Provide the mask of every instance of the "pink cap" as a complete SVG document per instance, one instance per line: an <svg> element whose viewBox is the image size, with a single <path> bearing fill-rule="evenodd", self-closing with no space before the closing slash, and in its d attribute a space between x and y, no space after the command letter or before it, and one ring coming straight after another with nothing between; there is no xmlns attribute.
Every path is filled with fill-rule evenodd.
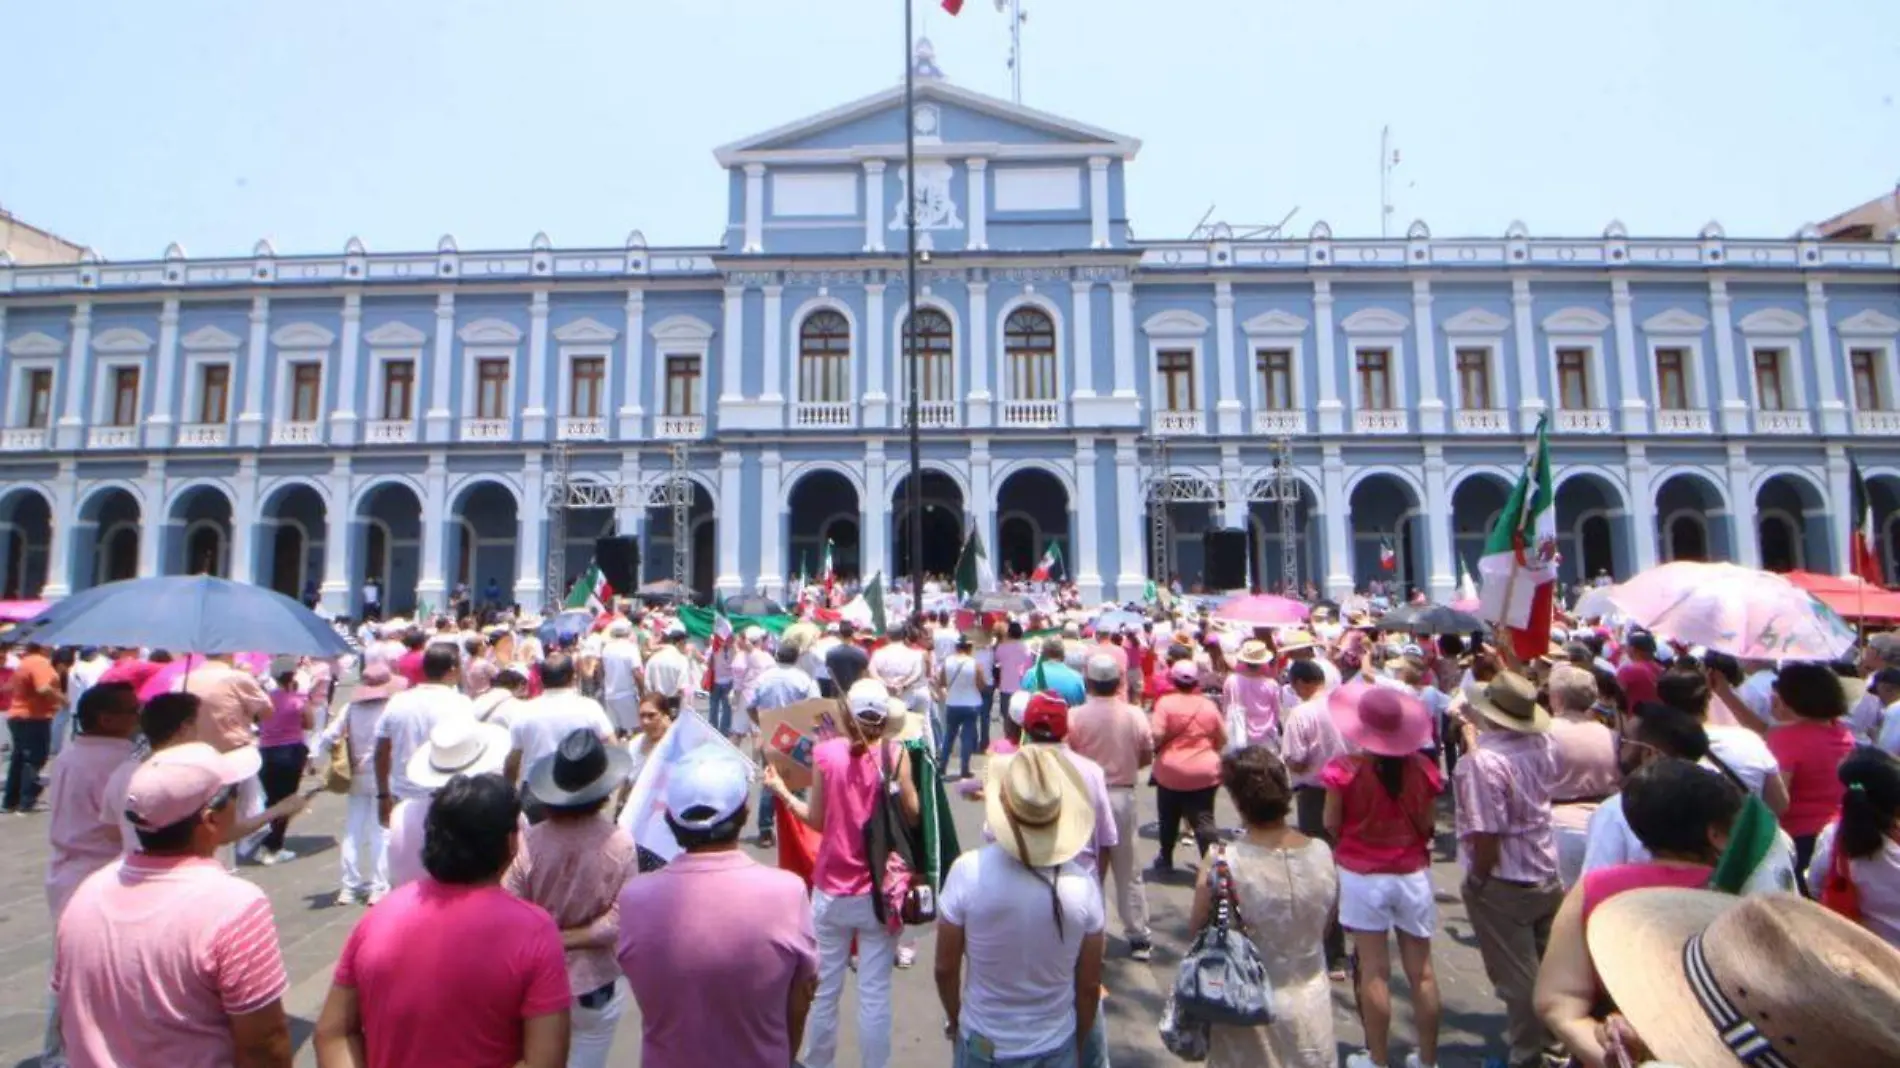
<svg viewBox="0 0 1900 1068"><path fill-rule="evenodd" d="M1175 662L1168 671L1172 679L1179 683L1190 683L1198 681L1202 675L1196 663L1190 658Z"/></svg>
<svg viewBox="0 0 1900 1068"><path fill-rule="evenodd" d="M247 781L258 774L262 759L256 747L245 747L225 754L204 743L194 742L171 747L153 754L133 772L127 790L126 817L137 827L152 831L178 824L205 808L221 789Z"/></svg>

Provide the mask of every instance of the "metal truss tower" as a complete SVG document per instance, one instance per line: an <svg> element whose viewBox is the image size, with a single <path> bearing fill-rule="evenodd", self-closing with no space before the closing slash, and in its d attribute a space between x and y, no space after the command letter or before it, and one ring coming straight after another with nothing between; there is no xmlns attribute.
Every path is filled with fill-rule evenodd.
<svg viewBox="0 0 1900 1068"><path fill-rule="evenodd" d="M1300 541L1295 535L1299 497L1299 486L1293 475L1291 438L1281 437L1274 442L1275 461L1272 493L1278 502L1282 549L1282 591L1288 596L1299 596L1299 577Z"/></svg>
<svg viewBox="0 0 1900 1068"><path fill-rule="evenodd" d="M1146 483L1146 501L1149 509L1150 547L1150 575L1158 586L1166 586L1172 579L1172 537L1170 508L1172 484L1167 438L1157 436L1151 440L1150 469Z"/></svg>
<svg viewBox="0 0 1900 1068"><path fill-rule="evenodd" d="M686 442L680 441L671 446L671 470L666 489L667 500L671 507L673 542L673 577L679 590L689 589L692 572L692 538L688 526L695 487L688 474L689 448Z"/></svg>
<svg viewBox="0 0 1900 1068"><path fill-rule="evenodd" d="M565 442L558 441L551 445L546 485L546 502L548 510L548 539L546 569L544 584L544 606L551 607L561 603L565 594L568 496L571 484L569 447Z"/></svg>

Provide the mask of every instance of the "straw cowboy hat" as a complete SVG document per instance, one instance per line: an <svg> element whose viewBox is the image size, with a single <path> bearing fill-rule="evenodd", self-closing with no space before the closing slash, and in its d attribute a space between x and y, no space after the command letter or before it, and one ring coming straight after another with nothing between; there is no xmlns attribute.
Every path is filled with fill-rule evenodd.
<svg viewBox="0 0 1900 1068"><path fill-rule="evenodd" d="M1236 659L1240 664L1258 667L1270 666L1274 658L1273 654L1265 642L1256 639L1243 642L1239 648Z"/></svg>
<svg viewBox="0 0 1900 1068"><path fill-rule="evenodd" d="M1471 706L1492 723L1519 733L1542 733L1550 730L1551 720L1548 711L1536 701L1536 686L1527 678L1509 670L1501 671L1488 683L1474 683L1466 687L1465 694Z"/></svg>
<svg viewBox="0 0 1900 1068"><path fill-rule="evenodd" d="M479 722L468 716L451 716L438 723L431 729L428 740L411 758L406 769L408 778L419 787L433 791L443 786L456 775L475 775L502 772L511 747L509 731L495 724Z"/></svg>
<svg viewBox="0 0 1900 1068"><path fill-rule="evenodd" d="M1430 712L1421 701L1392 687L1372 683L1356 682L1336 688L1328 698L1328 710L1341 734L1361 748L1376 755L1400 757L1418 753L1431 739L1433 726Z"/></svg>
<svg viewBox="0 0 1900 1068"><path fill-rule="evenodd" d="M1708 891L1652 888L1620 893L1596 908L1587 929L1588 947L1602 983L1656 1060L1690 1067L1748 1065L1775 1068L1900 1064L1900 953L1869 931L1815 903L1786 893L1738 897Z"/></svg>
<svg viewBox="0 0 1900 1068"><path fill-rule="evenodd" d="M991 760L985 789L986 819L997 843L1026 865L1034 868L1055 867L1079 855L1095 834L1095 815L1086 784L1078 770L1054 746L1032 744L1005 758Z"/></svg>
<svg viewBox="0 0 1900 1068"><path fill-rule="evenodd" d="M1278 647L1281 653L1288 653L1307 649L1318 648L1320 644L1312 633L1303 629L1292 629L1284 632L1278 641Z"/></svg>

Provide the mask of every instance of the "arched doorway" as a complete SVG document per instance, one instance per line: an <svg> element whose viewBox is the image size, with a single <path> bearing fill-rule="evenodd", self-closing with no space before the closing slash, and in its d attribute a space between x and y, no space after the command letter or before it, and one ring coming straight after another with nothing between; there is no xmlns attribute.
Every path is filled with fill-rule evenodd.
<svg viewBox="0 0 1900 1068"><path fill-rule="evenodd" d="M1660 555L1663 560L1727 560L1732 558L1725 502L1717 486L1703 475L1685 472L1671 476L1656 489L1656 509Z"/></svg>
<svg viewBox="0 0 1900 1068"><path fill-rule="evenodd" d="M1296 496L1291 530L1282 529L1282 507L1278 499L1249 501L1248 545L1251 585L1264 591L1298 595L1309 582L1317 584L1322 575L1323 566L1320 557L1323 540L1317 528L1318 500L1314 490L1302 480L1292 482ZM1292 575L1287 575L1285 567L1285 546L1290 540L1294 547L1297 564ZM1263 479L1255 484L1252 497L1270 492L1273 479Z"/></svg>
<svg viewBox="0 0 1900 1068"><path fill-rule="evenodd" d="M280 487L265 499L263 510L264 524L271 530L270 557L265 566L271 589L294 599L304 600L305 591L315 594L323 578L324 545L327 538L327 508L320 494L308 484L292 483Z"/></svg>
<svg viewBox="0 0 1900 1068"><path fill-rule="evenodd" d="M1590 583L1607 574L1611 579L1626 578L1634 573L1634 562L1624 533L1627 516L1621 491L1604 477L1594 472L1580 471L1561 478L1555 489L1556 523L1558 533L1560 581L1565 584Z"/></svg>
<svg viewBox="0 0 1900 1068"><path fill-rule="evenodd" d="M109 486L97 490L82 500L78 514L80 532L91 530L92 545L78 549L83 553L90 550L90 560L81 560L81 566L74 569L73 586L74 591L95 585L137 577L143 522L138 500L124 488Z"/></svg>
<svg viewBox="0 0 1900 1068"><path fill-rule="evenodd" d="M709 492L698 481L691 481L692 499L688 507L687 542L690 549L689 585L703 598L711 597L717 566L715 536L716 522ZM676 541L673 530L673 506L666 502L667 486L659 483L650 492L645 546L642 555L643 582L670 579L674 577L674 554Z"/></svg>
<svg viewBox="0 0 1900 1068"><path fill-rule="evenodd" d="M186 490L173 500L167 529L176 533L167 548L166 573L176 575L211 575L226 577L231 575L230 545L233 526L233 510L231 500L220 488L210 485L199 485Z"/></svg>
<svg viewBox="0 0 1900 1068"><path fill-rule="evenodd" d="M855 577L860 573L859 527L861 507L857 490L848 477L837 471L820 469L807 472L799 477L788 496L786 517L789 552L786 559L792 574L805 576L812 581L822 581L826 544L830 545L834 570L840 578ZM782 576L761 576L761 580L772 580Z"/></svg>
<svg viewBox="0 0 1900 1068"><path fill-rule="evenodd" d="M16 487L0 496L0 535L4 535L5 553L0 559L5 567L4 594L7 599L36 599L48 581L52 516L50 500L35 488Z"/></svg>
<svg viewBox="0 0 1900 1068"><path fill-rule="evenodd" d="M1766 478L1757 489L1755 508L1762 568L1774 571L1806 570L1831 574L1837 567L1827 531L1828 524L1822 494L1807 480L1796 475L1782 474Z"/></svg>
<svg viewBox="0 0 1900 1068"><path fill-rule="evenodd" d="M960 488L950 476L938 470L925 469L919 481L923 510L922 526L922 572L927 575L949 576L954 571L963 542L965 505ZM891 496L892 526L895 543L892 559L896 562L895 576L906 579L912 574L910 524L907 490L909 474L897 481Z"/></svg>
<svg viewBox="0 0 1900 1068"><path fill-rule="evenodd" d="M1364 477L1351 491L1349 511L1353 535L1353 574L1356 588L1365 588L1374 582L1382 583L1393 598L1405 597L1414 589L1423 589L1428 571L1423 527L1417 520L1421 504L1409 483L1395 475L1377 473Z"/></svg>
<svg viewBox="0 0 1900 1068"><path fill-rule="evenodd" d="M1062 564L1050 574L1053 581L1066 581L1073 577L1069 564L1073 557L1070 529L1070 501L1066 486L1055 474L1040 468L1021 468L1008 475L997 490L996 507L998 525L993 558L999 575L1030 576L1050 544L1056 545Z"/></svg>
<svg viewBox="0 0 1900 1068"><path fill-rule="evenodd" d="M452 593L458 584L466 586L472 604L486 603L491 581L499 592L498 602L509 603L515 598L518 511L514 494L504 485L487 479L465 484L451 502L446 580ZM553 597L565 596L566 590L550 591ZM579 561L582 567L591 555L591 551ZM570 570L575 562L570 558Z"/></svg>
<svg viewBox="0 0 1900 1068"><path fill-rule="evenodd" d="M351 602L360 611L364 583L374 581L379 587L385 615L412 614L416 606L416 587L419 575L422 506L416 491L405 482L392 480L376 484L358 499L357 518L361 521L350 572L352 577Z"/></svg>
<svg viewBox="0 0 1900 1068"><path fill-rule="evenodd" d="M1452 549L1455 558L1451 572L1454 583L1458 582L1460 574L1469 576L1474 584L1479 581L1478 566L1490 533L1498 520L1513 488L1503 477L1489 473L1477 473L1466 477L1456 485L1451 496Z"/></svg>

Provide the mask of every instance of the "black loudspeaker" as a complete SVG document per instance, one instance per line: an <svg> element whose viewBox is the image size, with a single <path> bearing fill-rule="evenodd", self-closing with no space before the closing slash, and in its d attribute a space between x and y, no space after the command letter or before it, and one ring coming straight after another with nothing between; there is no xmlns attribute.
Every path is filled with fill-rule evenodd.
<svg viewBox="0 0 1900 1068"><path fill-rule="evenodd" d="M595 560L609 584L617 594L631 595L638 584L640 553L638 539L631 536L598 538L595 543Z"/></svg>
<svg viewBox="0 0 1900 1068"><path fill-rule="evenodd" d="M1243 530L1221 529L1206 531L1203 536L1203 545L1205 565L1205 586L1211 590L1245 589L1247 585L1247 535Z"/></svg>

